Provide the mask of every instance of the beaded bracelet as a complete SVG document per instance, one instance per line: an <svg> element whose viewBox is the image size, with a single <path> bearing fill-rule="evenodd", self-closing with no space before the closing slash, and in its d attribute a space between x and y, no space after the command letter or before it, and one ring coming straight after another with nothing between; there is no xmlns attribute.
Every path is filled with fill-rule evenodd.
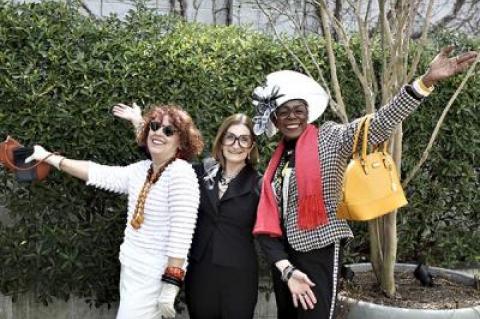
<svg viewBox="0 0 480 319"><path fill-rule="evenodd" d="M178 279L182 281L183 281L185 274L185 270L179 267L168 266L165 270L164 274Z"/></svg>
<svg viewBox="0 0 480 319"><path fill-rule="evenodd" d="M282 281L287 282L292 277L293 273L296 269L293 265L288 265L290 266L285 267L282 272L281 279Z"/></svg>
<svg viewBox="0 0 480 319"><path fill-rule="evenodd" d="M287 280L285 281L289 282L288 281L292 276L295 270L297 270L297 268L293 267L291 269L287 274Z"/></svg>

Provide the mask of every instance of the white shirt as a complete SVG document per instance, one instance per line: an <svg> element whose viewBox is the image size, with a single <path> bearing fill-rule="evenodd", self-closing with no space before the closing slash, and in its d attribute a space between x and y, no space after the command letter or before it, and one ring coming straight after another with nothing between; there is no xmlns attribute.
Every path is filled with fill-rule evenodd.
<svg viewBox="0 0 480 319"><path fill-rule="evenodd" d="M119 258L122 264L136 269L156 278L160 278L165 269L168 257L181 258L186 258L189 250L196 222L199 202L199 188L196 175L191 165L183 160L177 159L166 168L157 182L151 187L145 202L144 221L139 229L134 229L130 224L135 208L138 196L144 184L151 161L145 160L124 167L100 165L92 162L89 163L89 168L87 185L91 185L105 190L128 195L128 201L127 222L124 234L124 240L120 248L120 254Z"/></svg>

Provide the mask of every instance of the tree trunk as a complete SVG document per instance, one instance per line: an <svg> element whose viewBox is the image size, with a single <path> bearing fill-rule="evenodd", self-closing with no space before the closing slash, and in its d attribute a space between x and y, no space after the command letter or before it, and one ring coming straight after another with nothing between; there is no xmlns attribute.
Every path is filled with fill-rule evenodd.
<svg viewBox="0 0 480 319"><path fill-rule="evenodd" d="M396 291L394 275L394 270L396 261L397 249L397 233L396 220L397 210L393 212L385 215L378 220L371 222L372 233L370 233L371 243L370 242L372 266L383 291L386 296L391 298L395 297ZM393 144L392 154L399 173L401 166L402 140L402 127L400 123L392 138Z"/></svg>
<svg viewBox="0 0 480 319"><path fill-rule="evenodd" d="M382 248L381 237L379 231L379 220L375 219L368 222L369 229L370 249L370 259L372 266L373 272L377 279L377 282L381 282L382 265L383 263Z"/></svg>
<svg viewBox="0 0 480 319"><path fill-rule="evenodd" d="M394 270L396 259L397 246L396 227L396 211L393 212L382 217L384 220L384 243L383 254L384 258L382 266L381 283L381 287L386 296L391 297L395 297L396 291L394 276Z"/></svg>

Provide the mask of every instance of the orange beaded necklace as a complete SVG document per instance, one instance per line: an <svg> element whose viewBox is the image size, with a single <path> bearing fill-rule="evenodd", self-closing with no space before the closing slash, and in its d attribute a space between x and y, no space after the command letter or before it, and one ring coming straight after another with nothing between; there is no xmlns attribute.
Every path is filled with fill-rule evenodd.
<svg viewBox="0 0 480 319"><path fill-rule="evenodd" d="M153 170L153 162L148 171L147 176L141 191L138 197L136 205L132 219L130 222L134 229L139 229L144 221L144 209L146 198L151 188L158 180L165 169L169 164L175 160L175 157L173 157L164 164L160 168L154 175Z"/></svg>

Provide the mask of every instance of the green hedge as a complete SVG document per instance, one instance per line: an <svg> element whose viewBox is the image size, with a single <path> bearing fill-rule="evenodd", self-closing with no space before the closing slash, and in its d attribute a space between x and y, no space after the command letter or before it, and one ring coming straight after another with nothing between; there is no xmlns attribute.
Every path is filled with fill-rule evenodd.
<svg viewBox="0 0 480 319"><path fill-rule="evenodd" d="M268 36L235 27L214 27L181 22L173 18L156 16L145 10L130 13L123 23L114 17L103 20L94 20L56 2L14 5L0 1L0 140L10 134L27 144L38 143L76 159L87 159L110 164L126 164L141 158L128 125L112 116L110 110L114 103L136 101L142 105L171 102L181 104L191 113L209 144L222 118L235 112L252 112L250 97L252 89L263 81L265 74L278 69L300 69L281 46ZM89 298L97 304L116 301L119 266L117 256L125 222L126 199L89 188L77 180L55 172L44 182L31 185L17 184L10 173L0 170L0 204L8 208L13 221L11 225L0 225L0 292L12 295L25 291L34 291L40 300L47 302L53 297L67 298L71 294ZM479 97L479 78L469 82L468 92L461 95L449 115L429 160L408 189L410 204L399 217L400 260L410 260L425 254L435 264L452 265L457 261L474 261L480 251L478 182L479 134L479 110L475 103ZM405 169L411 168L418 159L446 102L462 78L457 78L437 89L434 96L405 123ZM352 117L362 114L362 93L339 46L340 81L347 89L346 101ZM350 247L348 260L366 259L368 247L364 224L355 224L357 239ZM285 40L302 57L310 69L315 70L299 40ZM320 61L326 61L322 39L310 38L313 51ZM275 142L260 139L263 168ZM334 118L327 111L322 120Z"/></svg>

